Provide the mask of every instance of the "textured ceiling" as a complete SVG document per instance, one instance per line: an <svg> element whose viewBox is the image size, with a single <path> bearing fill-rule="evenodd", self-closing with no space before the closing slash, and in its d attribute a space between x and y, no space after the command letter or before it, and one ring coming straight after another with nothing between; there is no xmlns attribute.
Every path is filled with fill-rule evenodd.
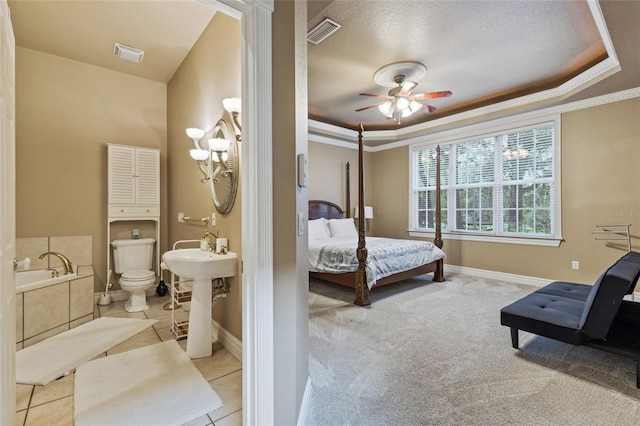
<svg viewBox="0 0 640 426"><path fill-rule="evenodd" d="M319 45L308 44L309 117L317 123L329 123L352 129L362 122L367 129L412 131L424 123L431 123L511 102L520 110L591 97L640 86L640 1L594 0L549 1L459 0L454 1L404 0L313 0L308 2L309 29L326 17L336 20L343 27ZM9 0L17 45L161 82L167 83L215 13L212 8L195 0L101 1ZM453 96L429 101L436 109L435 113L418 112L400 125L384 117L376 108L357 113L356 109L373 104L377 99L357 95L362 92L386 94L389 88L378 86L373 79L374 72L382 66L396 61L418 61L427 66L427 72L413 92L452 90ZM145 50L144 61L138 65L117 59L111 54L114 41ZM529 99L532 95L546 92L554 95ZM568 89L561 83L579 81Z"/></svg>

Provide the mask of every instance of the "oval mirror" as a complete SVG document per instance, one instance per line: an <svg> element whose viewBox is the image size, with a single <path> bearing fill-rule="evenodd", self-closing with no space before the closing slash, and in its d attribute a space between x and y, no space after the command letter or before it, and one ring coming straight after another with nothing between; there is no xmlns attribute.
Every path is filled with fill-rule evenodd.
<svg viewBox="0 0 640 426"><path fill-rule="evenodd" d="M228 147L226 151L220 155L212 153L212 158L209 162L209 179L214 205L217 211L221 214L225 215L229 214L234 204L236 196L238 183L239 167L237 143L234 131L229 123L221 119L217 123L213 130L211 138L223 139L228 141Z"/></svg>

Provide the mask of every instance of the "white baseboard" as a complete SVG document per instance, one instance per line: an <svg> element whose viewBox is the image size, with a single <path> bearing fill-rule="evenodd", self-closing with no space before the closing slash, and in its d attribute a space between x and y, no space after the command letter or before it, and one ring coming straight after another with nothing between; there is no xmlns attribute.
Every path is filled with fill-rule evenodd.
<svg viewBox="0 0 640 426"><path fill-rule="evenodd" d="M506 273L479 269L453 265L445 265L445 280L446 278L446 272L449 272L475 276L489 279L506 281L512 283L529 285L540 288L554 281L555 280Z"/></svg>
<svg viewBox="0 0 640 426"><path fill-rule="evenodd" d="M499 272L452 265L445 265L445 280L446 278L446 272L456 273L484 278L518 284L530 285L539 288L541 288L556 280L549 279L526 276ZM636 291L631 295L625 296L625 300L640 301L640 291Z"/></svg>
<svg viewBox="0 0 640 426"><path fill-rule="evenodd" d="M297 424L299 426L303 426L307 425L309 416L310 404L312 389L311 381L311 377L308 377L307 383L305 389L300 409L300 413Z"/></svg>
<svg viewBox="0 0 640 426"><path fill-rule="evenodd" d="M238 361L242 362L242 342L225 329L218 323L214 320L212 320L212 337L213 341L217 341L229 351Z"/></svg>

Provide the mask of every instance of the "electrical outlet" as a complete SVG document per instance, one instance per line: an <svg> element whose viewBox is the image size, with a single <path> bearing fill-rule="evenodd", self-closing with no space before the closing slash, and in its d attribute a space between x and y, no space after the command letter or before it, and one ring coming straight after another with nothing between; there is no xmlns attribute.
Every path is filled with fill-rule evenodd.
<svg viewBox="0 0 640 426"><path fill-rule="evenodd" d="M572 269L577 270L580 268L579 261L572 261Z"/></svg>
<svg viewBox="0 0 640 426"><path fill-rule="evenodd" d="M184 214L183 212L179 212L178 215L178 223L183 223L184 221Z"/></svg>
<svg viewBox="0 0 640 426"><path fill-rule="evenodd" d="M211 226L216 226L216 213L214 212L212 212L211 217Z"/></svg>

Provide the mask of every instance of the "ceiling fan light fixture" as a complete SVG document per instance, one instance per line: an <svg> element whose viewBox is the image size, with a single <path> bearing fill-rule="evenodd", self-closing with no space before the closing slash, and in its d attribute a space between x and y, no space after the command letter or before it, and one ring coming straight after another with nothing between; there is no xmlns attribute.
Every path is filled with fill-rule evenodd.
<svg viewBox="0 0 640 426"><path fill-rule="evenodd" d="M408 99L405 97L397 97L396 100L396 106L399 110L403 111L409 108L410 103Z"/></svg>
<svg viewBox="0 0 640 426"><path fill-rule="evenodd" d="M409 103L409 107L408 107L411 111L413 113L418 111L422 108L422 104L414 100L413 100Z"/></svg>
<svg viewBox="0 0 640 426"><path fill-rule="evenodd" d="M378 106L379 111L388 118L392 118L393 115L392 110L393 104L390 100Z"/></svg>

